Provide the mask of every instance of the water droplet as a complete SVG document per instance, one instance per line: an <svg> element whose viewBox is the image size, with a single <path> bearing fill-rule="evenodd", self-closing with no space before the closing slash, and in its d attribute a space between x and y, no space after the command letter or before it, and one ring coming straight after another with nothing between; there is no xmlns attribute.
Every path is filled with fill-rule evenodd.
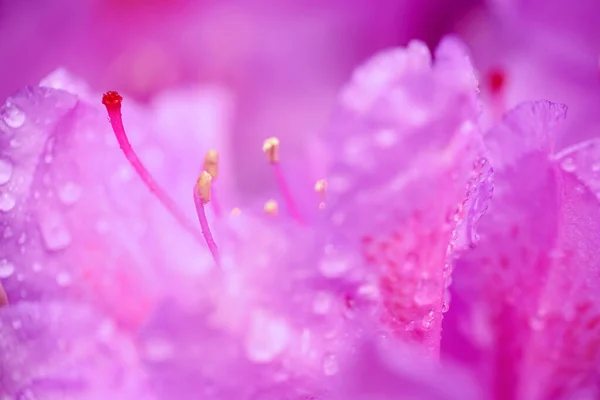
<svg viewBox="0 0 600 400"><path fill-rule="evenodd" d="M432 325L434 321L435 317L434 311L432 310L431 310L423 317L422 324L424 329L428 330Z"/></svg>
<svg viewBox="0 0 600 400"><path fill-rule="evenodd" d="M0 158L0 185L6 184L10 179L12 175L13 170L13 166L11 162L8 160Z"/></svg>
<svg viewBox="0 0 600 400"><path fill-rule="evenodd" d="M48 212L41 215L39 221L40 229L44 243L47 249L52 251L64 249L69 246L72 240L71 234L65 224L60 214L53 212Z"/></svg>
<svg viewBox="0 0 600 400"><path fill-rule="evenodd" d="M331 309L332 301L331 297L328 293L324 292L318 292L315 296L313 303L313 313L320 315L324 315L328 313Z"/></svg>
<svg viewBox="0 0 600 400"><path fill-rule="evenodd" d="M22 321L17 319L12 321L12 325L15 330L19 330L22 326Z"/></svg>
<svg viewBox="0 0 600 400"><path fill-rule="evenodd" d="M13 209L16 203L16 199L12 194L8 193L4 193L0 194L0 211L5 212L7 212Z"/></svg>
<svg viewBox="0 0 600 400"><path fill-rule="evenodd" d="M333 354L326 354L323 358L322 363L322 367L323 373L327 376L331 376L336 374L339 370L339 363L337 357Z"/></svg>
<svg viewBox="0 0 600 400"><path fill-rule="evenodd" d="M423 281L420 287L417 289L414 300L417 305L427 305L433 303L436 299L440 290L437 286L434 281L428 279Z"/></svg>
<svg viewBox="0 0 600 400"><path fill-rule="evenodd" d="M9 261L5 259L1 260L0 261L0 278L7 278L11 276L14 272L15 268L14 264Z"/></svg>
<svg viewBox="0 0 600 400"><path fill-rule="evenodd" d="M37 273L41 271L42 269L42 268L41 264L37 263L33 263L32 266L32 270Z"/></svg>
<svg viewBox="0 0 600 400"><path fill-rule="evenodd" d="M445 313L449 310L451 299L451 294L449 290L447 289L445 289L444 294L444 298L441 311L443 312L441 313Z"/></svg>
<svg viewBox="0 0 600 400"><path fill-rule="evenodd" d="M333 246L327 246L325 250L325 255L319 265L319 269L322 274L326 277L332 278L339 277L345 274L348 270L350 266L350 261L343 254L336 251Z"/></svg>
<svg viewBox="0 0 600 400"><path fill-rule="evenodd" d="M574 159L570 157L566 157L561 163L561 165L564 171L569 172L574 172L576 169L576 163Z"/></svg>
<svg viewBox="0 0 600 400"><path fill-rule="evenodd" d="M81 195L81 191L82 191L80 186L72 182L68 182L61 186L58 190L58 197L63 203L67 205L71 205L77 202Z"/></svg>
<svg viewBox="0 0 600 400"><path fill-rule="evenodd" d="M392 129L382 129L375 134L375 143L382 148L388 148L393 146L397 142L398 138L398 134Z"/></svg>
<svg viewBox="0 0 600 400"><path fill-rule="evenodd" d="M97 332L97 336L100 341L105 342L109 342L110 340L114 335L116 331L116 327L114 322L113 321L109 319L105 319L100 325Z"/></svg>
<svg viewBox="0 0 600 400"><path fill-rule="evenodd" d="M71 284L72 280L71 276L68 272L64 271L58 273L56 277L56 281L59 286L65 287Z"/></svg>
<svg viewBox="0 0 600 400"><path fill-rule="evenodd" d="M535 317L530 318L529 324L532 329L537 331L541 330L544 326L544 322L543 319L538 316L533 316Z"/></svg>
<svg viewBox="0 0 600 400"><path fill-rule="evenodd" d="M110 230L110 226L106 220L98 220L95 225L96 231L100 234L107 234Z"/></svg>
<svg viewBox="0 0 600 400"><path fill-rule="evenodd" d="M24 112L15 106L7 103L7 106L3 113L3 118L7 126L13 128L17 128L21 127L24 123L26 118Z"/></svg>
<svg viewBox="0 0 600 400"><path fill-rule="evenodd" d="M290 337L290 329L283 319L273 317L262 311L256 311L252 316L248 334L245 344L247 355L250 360L256 363L269 363L283 351L287 345Z"/></svg>
<svg viewBox="0 0 600 400"><path fill-rule="evenodd" d="M149 360L157 362L164 361L169 359L173 356L174 352L174 347L172 343L166 340L158 338L154 338L148 340L144 343L143 350L145 357Z"/></svg>
<svg viewBox="0 0 600 400"><path fill-rule="evenodd" d="M17 244L22 245L26 242L27 236L25 232L24 232L20 234L17 240Z"/></svg>

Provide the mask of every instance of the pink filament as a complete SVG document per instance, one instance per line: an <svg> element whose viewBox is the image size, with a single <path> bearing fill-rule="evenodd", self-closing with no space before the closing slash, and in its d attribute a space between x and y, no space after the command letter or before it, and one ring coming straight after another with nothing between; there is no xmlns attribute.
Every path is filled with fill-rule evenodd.
<svg viewBox="0 0 600 400"><path fill-rule="evenodd" d="M282 170L281 169L279 163L271 163L277 183L280 191L289 213L298 223L302 224L303 220L297 208L290 190Z"/></svg>
<svg viewBox="0 0 600 400"><path fill-rule="evenodd" d="M198 218L203 236L215 262L219 267L220 263L220 259L218 249L211 232L209 226L206 216L204 206L205 202L202 198L196 185L194 187L194 201L197 213Z"/></svg>
<svg viewBox="0 0 600 400"><path fill-rule="evenodd" d="M109 118L114 132L121 149L125 156L141 179L150 190L185 229L197 237L198 233L196 227L187 219L185 215L163 189L159 185L148 171L143 165L141 161L131 146L124 128L120 107L107 107Z"/></svg>

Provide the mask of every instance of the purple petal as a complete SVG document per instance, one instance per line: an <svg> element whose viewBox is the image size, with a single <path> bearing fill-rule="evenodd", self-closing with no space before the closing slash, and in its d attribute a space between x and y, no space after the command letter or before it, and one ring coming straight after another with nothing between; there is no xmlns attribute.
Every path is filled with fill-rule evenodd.
<svg viewBox="0 0 600 400"><path fill-rule="evenodd" d="M476 382L468 375L455 366L443 366L427 363L422 355L412 349L404 347L384 339L380 338L376 340L366 341L359 344L351 356L347 356L338 380L339 392L335 392L333 399L348 399L357 400L411 398L423 400L455 400L479 399L483 397Z"/></svg>
<svg viewBox="0 0 600 400"><path fill-rule="evenodd" d="M198 244L179 227L156 199L137 178L116 144L100 106L94 107L66 92L44 88L33 88L22 92L10 99L3 109L4 121L1 147L3 158L12 169L7 183L1 187L3 237L0 243L4 266L2 280L11 301L65 298L76 298L93 303L115 316L123 323L135 325L144 319L159 293L167 289L164 277L177 268L200 271L208 264L202 244ZM147 131L142 151L154 147L152 137ZM166 176L165 165L150 163L152 167ZM139 122L133 136L138 138L144 125ZM175 187L183 182L173 178L168 181ZM192 206L187 202L191 218Z"/></svg>
<svg viewBox="0 0 600 400"><path fill-rule="evenodd" d="M395 49L376 56L355 72L352 82L342 92L339 109L330 128L328 137L333 164L328 182L327 216L333 229L322 270L334 265L347 265L348 271L338 271L375 285L381 294L380 304L382 320L399 336L422 343L435 352L439 344L442 310L447 309L449 300L444 295L451 271L448 257L452 256L455 246L460 247L471 242L475 222L485 210L485 204L491 195L491 170L485 159L477 123L479 108L476 97L477 84L463 45L455 38L447 38L440 45L434 63L427 47L419 42L413 42L405 49Z"/></svg>
<svg viewBox="0 0 600 400"><path fill-rule="evenodd" d="M480 224L481 241L474 251L464 255L457 266L457 294L464 297L470 313L464 316L463 322L475 344L482 350L488 367L481 370L491 373L491 383L496 397L543 398L563 398L576 395L596 396L596 362L600 352L598 328L600 317L597 276L600 208L592 184L595 144L581 145L555 156L551 154L554 133L566 114L566 107L548 102L524 103L506 116L504 123L485 136L496 173L495 197L492 209Z"/></svg>
<svg viewBox="0 0 600 400"><path fill-rule="evenodd" d="M43 304L23 302L0 310L0 350L2 357L0 364L0 385L2 395L17 398L82 398L98 400L105 398L125 399L142 398L143 378L138 361L132 357L134 349L130 340L122 335L110 319L102 318L97 311L82 305L50 302Z"/></svg>

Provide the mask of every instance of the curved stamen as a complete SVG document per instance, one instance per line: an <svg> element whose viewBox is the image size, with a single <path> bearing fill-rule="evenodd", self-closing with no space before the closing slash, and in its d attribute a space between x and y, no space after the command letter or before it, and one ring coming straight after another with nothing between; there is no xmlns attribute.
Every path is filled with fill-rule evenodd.
<svg viewBox="0 0 600 400"><path fill-rule="evenodd" d="M211 186L212 176L206 171L202 171L194 188L194 201L198 218L203 236L216 264L220 266L220 259L218 249L210 230L204 207L210 200L211 192Z"/></svg>
<svg viewBox="0 0 600 400"><path fill-rule="evenodd" d="M123 125L121 110L122 97L116 91L109 91L103 95L102 102L106 107L112 128L121 149L127 159L143 182L148 188L159 200L184 229L191 233L196 238L202 242L203 240L195 225L189 220L176 204L154 179L147 169L144 166L132 147L129 141Z"/></svg>

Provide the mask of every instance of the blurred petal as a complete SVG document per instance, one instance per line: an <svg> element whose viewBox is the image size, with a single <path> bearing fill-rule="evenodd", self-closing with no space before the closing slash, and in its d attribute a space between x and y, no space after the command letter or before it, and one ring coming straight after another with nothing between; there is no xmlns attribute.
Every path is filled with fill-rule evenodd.
<svg viewBox="0 0 600 400"><path fill-rule="evenodd" d="M102 318L97 311L79 304L56 302L41 304L23 302L0 310L0 350L2 357L0 364L0 380L1 394L10 398L36 398L51 399L68 398L101 400L106 398L123 399L142 399L143 375L140 370L131 341L119 334L111 320Z"/></svg>
<svg viewBox="0 0 600 400"><path fill-rule="evenodd" d="M412 349L394 344L384 339L365 341L360 343L355 353L348 357L336 383L340 389L332 399L368 400L373 399L381 400L404 399L435 400L458 400L479 399L483 398L480 389L475 381L467 374L454 366L447 366L433 365L426 362L420 354Z"/></svg>
<svg viewBox="0 0 600 400"><path fill-rule="evenodd" d="M464 47L455 38L446 38L437 49L435 62L424 43L413 42L405 49L395 49L376 56L355 72L352 82L342 91L340 108L335 116L328 137L333 167L328 180L327 217L333 229L321 268L325 271L344 264L345 270L334 271L374 285L381 294L381 316L397 335L423 344L435 353L439 345L442 311L447 309L449 299L443 298L450 271L448 260L456 246L461 247L474 241L474 224L485 210L485 203L491 194L490 169L486 162L477 124L479 109L476 97L477 84Z"/></svg>

